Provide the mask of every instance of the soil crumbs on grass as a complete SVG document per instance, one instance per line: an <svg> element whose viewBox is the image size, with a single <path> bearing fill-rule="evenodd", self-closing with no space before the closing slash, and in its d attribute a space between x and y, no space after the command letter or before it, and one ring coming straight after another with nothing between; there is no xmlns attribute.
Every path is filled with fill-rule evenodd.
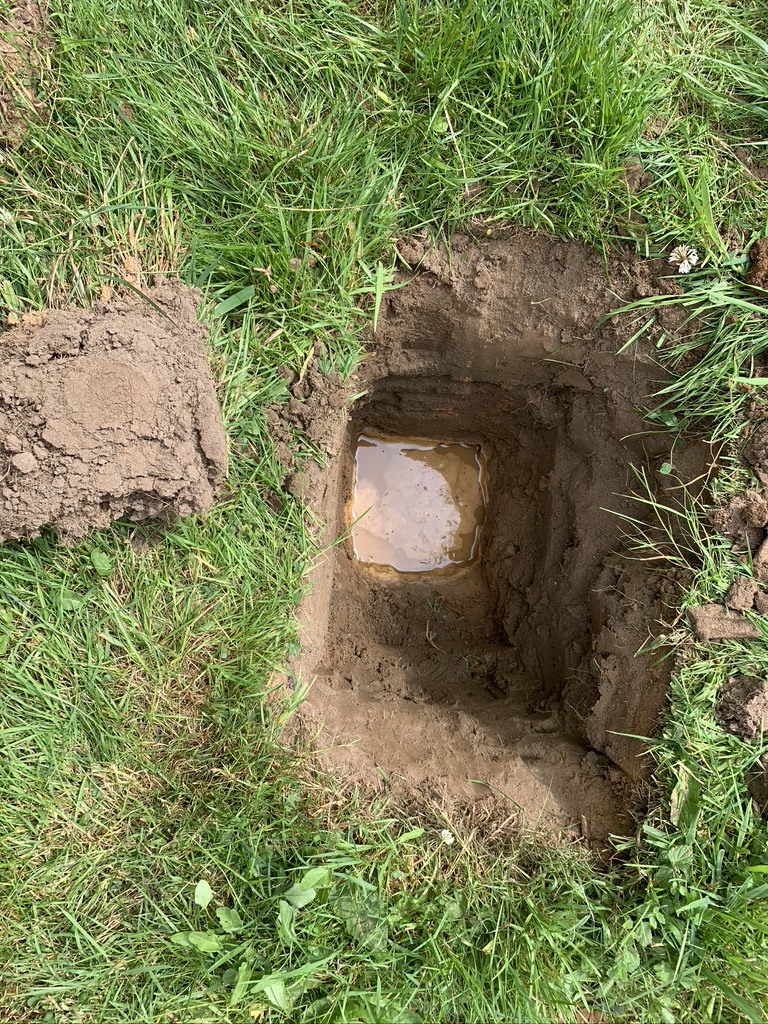
<svg viewBox="0 0 768 1024"><path fill-rule="evenodd" d="M226 441L206 355L207 329L195 318L199 293L176 282L159 282L149 294L150 302L133 295L82 310L30 314L0 339L3 355L0 382L0 542L37 535L43 527L51 526L65 538L77 538L124 515L138 521L187 515L209 509L226 471Z"/></svg>
<svg viewBox="0 0 768 1024"><path fill-rule="evenodd" d="M34 43L41 35L45 22L45 4L29 0L25 0L13 7L7 20L0 19L0 146L16 146L20 140L23 120L22 112L25 108L35 110L39 108L31 79L35 68Z"/></svg>
<svg viewBox="0 0 768 1024"><path fill-rule="evenodd" d="M404 287L387 295L367 362L352 385L363 394L347 416L326 394L339 388L336 379L307 396L305 378L287 411L319 436L335 433L328 472L295 474L287 483L330 524L323 541L331 543L348 530L355 444L361 432L480 445L488 464L488 498L479 559L472 565L438 572L402 574L359 564L347 538L333 548L315 569L312 590L302 609L302 656L290 671L312 685L302 713L332 763L355 780L372 784L386 780L460 801L501 794L529 825L568 830L576 823L585 837L601 841L629 827L628 813L644 773L642 736L652 733L665 698L669 670L653 656L634 657L663 611L665 581L621 557L621 521L614 513L638 515L637 503L624 496L634 487L633 465L646 471L660 494L669 481L661 465L670 458L670 438L644 426L638 407L664 374L649 355L615 355L629 335L627 323L598 321L624 298L648 290L648 274L665 275L668 268L618 259L607 268L593 249L528 233L516 233L495 241L454 238L450 257L410 243L399 246L404 262L420 269L400 276ZM699 474L703 451L675 449L675 473L690 480Z"/></svg>

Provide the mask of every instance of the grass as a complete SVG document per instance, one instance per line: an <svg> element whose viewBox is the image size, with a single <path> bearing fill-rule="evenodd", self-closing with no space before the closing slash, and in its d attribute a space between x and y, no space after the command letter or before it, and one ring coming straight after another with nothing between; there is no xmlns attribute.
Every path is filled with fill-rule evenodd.
<svg viewBox="0 0 768 1024"><path fill-rule="evenodd" d="M616 314L633 314L639 325L624 347L634 344L642 337L653 337L659 361L669 372L672 379L655 393L653 407L648 410L648 418L680 432L690 429L706 433L712 444L735 441L743 430L746 411L760 402L761 390L768 382L765 376L765 353L768 349L768 335L764 289L751 286L727 270L715 268L686 277L681 295L656 295L642 299L616 310ZM658 312L665 310L677 313L680 321L672 334L657 323Z"/></svg>
<svg viewBox="0 0 768 1024"><path fill-rule="evenodd" d="M667 722L653 745L657 766L651 810L619 863L601 868L583 851L422 811L418 821L337 790L308 756L283 751L276 741L290 706L270 688L271 673L296 641L292 612L314 551L299 505L282 492L263 409L287 395L279 367L300 368L319 343L324 367L350 371L393 265L393 235L424 227L449 234L461 222L525 224L607 247L624 243L656 256L681 241L699 246L705 258L678 301L703 327L685 343L660 338L660 354L676 376L656 415L681 428L705 426L717 440L735 437L745 397L757 391L766 334L762 299L742 282L746 248L768 229L768 193L748 163L765 157L768 11L764 3L523 0L514 9L496 0L279 3L83 0L49 5L49 42L27 73L42 104L18 147L0 152L0 312L7 317L50 305L81 304L131 274L176 273L201 288L233 461L229 493L210 517L151 532L120 523L67 550L47 536L0 553L2 888L0 1019L61 1022L264 1021L571 1021L579 1009L616 1021L763 1020L766 1016L766 828L748 800L744 777L766 747L747 747L714 724L717 689L730 673L768 671L764 644L696 645L679 617L666 637L680 655ZM689 585L679 605L720 598L742 566L707 527L707 508L691 503L668 514ZM632 186L623 165L634 158L650 177Z"/></svg>

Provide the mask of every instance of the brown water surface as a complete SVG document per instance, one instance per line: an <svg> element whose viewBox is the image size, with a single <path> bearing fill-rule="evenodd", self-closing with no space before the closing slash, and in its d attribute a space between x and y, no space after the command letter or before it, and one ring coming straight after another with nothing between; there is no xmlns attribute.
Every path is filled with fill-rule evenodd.
<svg viewBox="0 0 768 1024"><path fill-rule="evenodd" d="M423 572L471 562L477 555L479 535L485 516L485 462L479 445L376 436L368 433L360 435L356 446L354 492L351 509L353 549L358 560L375 565L388 566L402 572Z"/></svg>

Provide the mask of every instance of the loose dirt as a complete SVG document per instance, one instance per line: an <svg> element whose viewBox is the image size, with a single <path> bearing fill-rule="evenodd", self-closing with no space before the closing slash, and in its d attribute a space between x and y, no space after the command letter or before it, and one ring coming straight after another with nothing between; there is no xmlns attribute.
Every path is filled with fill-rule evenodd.
<svg viewBox="0 0 768 1024"><path fill-rule="evenodd" d="M124 515L133 520L165 519L208 510L226 471L226 441L206 356L207 329L195 318L199 293L176 282L161 282L147 294L152 304L134 295L85 310L55 311L23 317L20 325L0 336L0 542L37 535L44 526L51 526L65 538L77 538Z"/></svg>
<svg viewBox="0 0 768 1024"><path fill-rule="evenodd" d="M36 46L41 40L45 21L46 5L32 0L24 0L12 8L10 15L6 20L0 19L0 146L15 146L21 138L24 117L38 110L40 105L35 95L35 76L38 72L39 65Z"/></svg>
<svg viewBox="0 0 768 1024"><path fill-rule="evenodd" d="M576 822L585 836L599 840L630 827L625 813L644 771L642 736L652 732L666 695L667 667L655 656L635 657L663 613L664 580L620 556L622 524L617 514L642 516L642 507L624 496L637 485L631 465L642 468L659 491L670 483L660 466L670 459L670 439L647 429L637 408L664 374L646 353L616 355L633 325L599 319L626 299L670 286L657 280L667 266L618 260L607 268L598 254L582 245L520 232L494 241L454 238L450 256L412 241L400 245L404 287L387 294L367 361L351 388L364 393L349 414L327 395L338 395L338 378L294 398L288 413L325 438L332 457L326 472L297 474L287 481L330 525L321 540L329 544L348 530L355 446L361 432L479 445L487 465L487 504L478 560L468 566L424 573L375 570L358 562L348 539L332 547L318 565L303 611L302 655L290 669L312 685L301 714L333 765L360 783L382 782L466 799L499 795L530 824L569 830ZM675 472L687 480L699 475L701 452L674 450Z"/></svg>
<svg viewBox="0 0 768 1024"><path fill-rule="evenodd" d="M710 604L702 606L688 608L688 616L695 634L700 639L707 641L719 641L745 639L758 639L760 635L759 630L745 617L737 611L727 609L717 604Z"/></svg>
<svg viewBox="0 0 768 1024"><path fill-rule="evenodd" d="M755 241L749 251L750 264L746 274L746 282L762 289L768 289L768 238L762 238Z"/></svg>
<svg viewBox="0 0 768 1024"><path fill-rule="evenodd" d="M759 588L755 581L747 577L739 577L730 587L725 596L725 603L728 608L735 611L742 611L750 609L754 607L756 599L759 593Z"/></svg>
<svg viewBox="0 0 768 1024"><path fill-rule="evenodd" d="M734 676L729 679L719 695L715 716L721 727L738 736L747 743L763 740L768 730L768 681L752 676ZM768 813L768 757L763 757L749 774L747 781L750 793L762 815Z"/></svg>
<svg viewBox="0 0 768 1024"><path fill-rule="evenodd" d="M766 540L766 526L768 526L768 501L763 494L750 490L737 495L714 510L711 515L712 524L718 532L732 539L735 543L737 550L754 555ZM748 444L744 454L761 483L768 483L768 476L763 479L765 474L762 468L763 448L760 447L760 461L750 460L750 449L754 443L755 434ZM761 440L765 437L762 431L759 436Z"/></svg>

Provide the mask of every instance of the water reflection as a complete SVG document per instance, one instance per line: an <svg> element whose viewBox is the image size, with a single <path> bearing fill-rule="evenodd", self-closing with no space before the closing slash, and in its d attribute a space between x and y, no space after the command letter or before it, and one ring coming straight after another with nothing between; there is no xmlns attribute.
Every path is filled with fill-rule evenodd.
<svg viewBox="0 0 768 1024"><path fill-rule="evenodd" d="M377 436L367 433L360 435L356 446L354 494L351 507L353 548L357 558L363 562L392 567L402 572L422 572L470 562L477 554L479 536L485 513L485 465L480 446Z"/></svg>

